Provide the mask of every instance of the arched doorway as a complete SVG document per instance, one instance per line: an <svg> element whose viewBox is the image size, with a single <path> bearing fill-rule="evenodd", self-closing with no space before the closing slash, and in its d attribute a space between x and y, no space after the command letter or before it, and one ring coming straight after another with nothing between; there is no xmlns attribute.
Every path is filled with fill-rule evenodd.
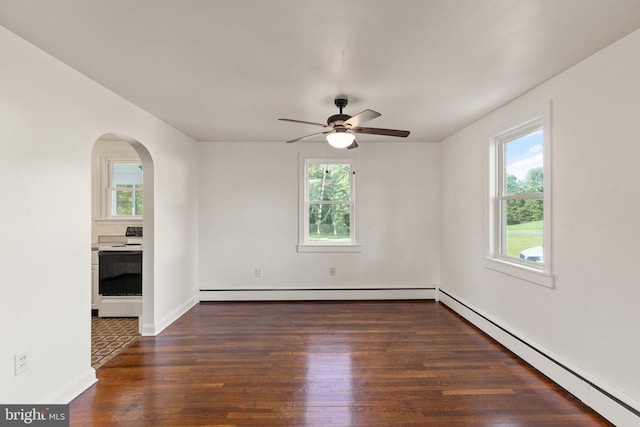
<svg viewBox="0 0 640 427"><path fill-rule="evenodd" d="M141 142L123 135L111 133L103 135L95 141L92 152L92 241L95 248L100 236L124 236L126 227L143 227L142 274L142 299L137 322L138 333L145 335L145 329L153 329L154 317L154 207L154 168L152 156L148 150ZM122 218L118 218L110 204L112 188L111 177L113 173L112 165L124 166L132 170L141 165L141 190L129 192L139 199L130 203L131 213L125 213ZM100 296L93 290L92 312L96 313L94 307L99 306ZM96 287L97 272L95 272L92 286ZM92 262L92 271L98 267Z"/></svg>

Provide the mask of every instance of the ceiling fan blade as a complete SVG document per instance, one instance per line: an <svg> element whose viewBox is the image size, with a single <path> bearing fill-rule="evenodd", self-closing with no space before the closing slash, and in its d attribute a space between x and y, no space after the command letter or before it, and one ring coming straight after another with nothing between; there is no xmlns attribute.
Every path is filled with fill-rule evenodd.
<svg viewBox="0 0 640 427"><path fill-rule="evenodd" d="M320 132L308 135L298 138L291 140L285 142L287 143L292 143L304 140L310 139L317 136L324 135L331 132L332 131L329 131L325 132Z"/></svg>
<svg viewBox="0 0 640 427"><path fill-rule="evenodd" d="M381 116L381 113L368 109L367 109L359 113L346 120L343 125L347 126L356 127L365 122Z"/></svg>
<svg viewBox="0 0 640 427"><path fill-rule="evenodd" d="M356 141L354 140L351 145L350 145L345 148L349 149L353 149L358 147L358 145Z"/></svg>
<svg viewBox="0 0 640 427"><path fill-rule="evenodd" d="M364 127L357 127L350 130L356 133L371 134L391 136L398 137L407 137L410 133L410 131L403 130L389 129L376 128Z"/></svg>
<svg viewBox="0 0 640 427"><path fill-rule="evenodd" d="M281 118L278 119L278 120L296 123L306 124L324 127L328 127L328 125L320 123L304 121L291 119Z"/></svg>

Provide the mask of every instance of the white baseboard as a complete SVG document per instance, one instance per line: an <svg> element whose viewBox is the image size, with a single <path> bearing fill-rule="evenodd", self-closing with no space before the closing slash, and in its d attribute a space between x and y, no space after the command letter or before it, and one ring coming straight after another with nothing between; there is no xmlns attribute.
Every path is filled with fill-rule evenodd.
<svg viewBox="0 0 640 427"><path fill-rule="evenodd" d="M140 330L141 336L156 336L169 326L193 307L199 303L194 297L175 309L166 316L160 321L153 324L142 324Z"/></svg>
<svg viewBox="0 0 640 427"><path fill-rule="evenodd" d="M598 379L545 348L514 332L449 292L445 290L439 289L438 300L467 320L539 371L614 424L619 427L636 427L640 425L640 403L618 390L614 390L603 381Z"/></svg>
<svg viewBox="0 0 640 427"><path fill-rule="evenodd" d="M353 289L275 289L271 290L257 289L200 289L199 298L201 302L208 301L299 301L328 300L383 300L406 299L426 299L435 300L437 295L435 287L426 287L422 288L397 288Z"/></svg>
<svg viewBox="0 0 640 427"><path fill-rule="evenodd" d="M80 376L68 382L61 387L54 393L45 399L43 403L54 404L68 404L86 390L98 381L95 369L90 367Z"/></svg>

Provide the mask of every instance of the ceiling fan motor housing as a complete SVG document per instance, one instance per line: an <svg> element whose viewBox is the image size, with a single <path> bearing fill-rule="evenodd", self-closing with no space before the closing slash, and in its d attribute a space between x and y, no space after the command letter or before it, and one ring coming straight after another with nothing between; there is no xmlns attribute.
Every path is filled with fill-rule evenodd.
<svg viewBox="0 0 640 427"><path fill-rule="evenodd" d="M345 121L351 118L351 116L350 115L342 114L331 115L327 120L327 125L334 125L332 124L340 125Z"/></svg>

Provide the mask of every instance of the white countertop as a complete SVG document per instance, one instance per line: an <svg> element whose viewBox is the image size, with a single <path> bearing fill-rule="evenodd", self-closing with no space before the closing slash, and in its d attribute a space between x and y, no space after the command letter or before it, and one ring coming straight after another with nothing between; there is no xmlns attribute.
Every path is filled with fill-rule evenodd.
<svg viewBox="0 0 640 427"><path fill-rule="evenodd" d="M143 247L141 243L128 244L124 243L102 243L97 246L97 250L102 251L142 251Z"/></svg>
<svg viewBox="0 0 640 427"><path fill-rule="evenodd" d="M93 242L91 246L92 251L142 251L142 238L128 238L124 236L99 236L98 242Z"/></svg>

